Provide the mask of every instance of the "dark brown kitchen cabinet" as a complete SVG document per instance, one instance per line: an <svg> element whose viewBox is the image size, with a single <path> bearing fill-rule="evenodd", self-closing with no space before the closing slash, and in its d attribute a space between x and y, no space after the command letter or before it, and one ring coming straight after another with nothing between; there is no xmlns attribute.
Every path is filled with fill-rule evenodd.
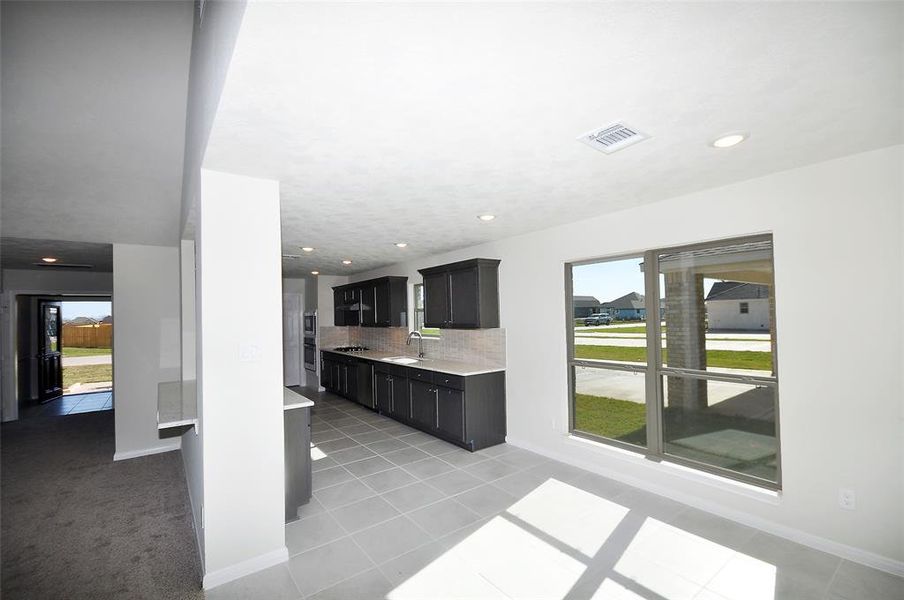
<svg viewBox="0 0 904 600"><path fill-rule="evenodd" d="M420 428L428 432L432 432L436 427L436 399L437 401L436 390L431 382L427 381L422 381L410 379L411 407L411 421Z"/></svg>
<svg viewBox="0 0 904 600"><path fill-rule="evenodd" d="M361 326L367 327L371 327L376 325L377 316L376 311L376 285L365 283L359 289L360 308L359 315L359 322Z"/></svg>
<svg viewBox="0 0 904 600"><path fill-rule="evenodd" d="M420 270L424 284L425 327L470 329L499 327L498 274L499 260L479 258Z"/></svg>
<svg viewBox="0 0 904 600"><path fill-rule="evenodd" d="M393 327L407 327L407 277L390 276L334 287L334 310L335 326Z"/></svg>
<svg viewBox="0 0 904 600"><path fill-rule="evenodd" d="M407 371L404 367L396 367L378 363L375 367L375 386L376 408L380 412L401 421L408 422L410 418L410 401Z"/></svg>
<svg viewBox="0 0 904 600"><path fill-rule="evenodd" d="M435 386L436 398L436 428L442 433L457 440L464 440L465 426L464 393L460 390L439 386Z"/></svg>
<svg viewBox="0 0 904 600"><path fill-rule="evenodd" d="M446 327L448 323L449 307L448 274L444 272L423 275L424 289L424 306L425 310L424 319L425 327L438 328Z"/></svg>
<svg viewBox="0 0 904 600"><path fill-rule="evenodd" d="M374 377L374 393L376 408L379 412L387 415L391 414L392 406L392 377L390 373L386 372L375 372Z"/></svg>
<svg viewBox="0 0 904 600"><path fill-rule="evenodd" d="M390 410L390 415L394 418L404 421L410 420L410 407L409 382L402 369L398 370L391 375L392 393L392 400Z"/></svg>

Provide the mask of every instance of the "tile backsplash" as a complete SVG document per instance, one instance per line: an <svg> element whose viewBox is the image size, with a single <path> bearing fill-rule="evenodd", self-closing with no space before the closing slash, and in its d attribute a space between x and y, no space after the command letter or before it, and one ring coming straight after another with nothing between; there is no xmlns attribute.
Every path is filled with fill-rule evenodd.
<svg viewBox="0 0 904 600"><path fill-rule="evenodd" d="M505 330L501 328L493 329L461 330L441 330L439 338L425 336L423 346L426 357L444 360L460 361L483 366L505 366ZM324 350L346 345L361 345L373 350L389 352L394 354L415 356L417 352L417 340L413 339L410 346L405 345L409 331L406 327L377 328L320 326L320 347Z"/></svg>

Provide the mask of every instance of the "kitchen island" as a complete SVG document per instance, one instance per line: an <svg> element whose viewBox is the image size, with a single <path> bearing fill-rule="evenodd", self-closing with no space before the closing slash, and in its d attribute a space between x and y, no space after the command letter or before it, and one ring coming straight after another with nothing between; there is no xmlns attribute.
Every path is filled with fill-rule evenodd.
<svg viewBox="0 0 904 600"><path fill-rule="evenodd" d="M285 522L295 521L298 517L297 512L299 507L309 502L312 494L312 468L310 451L311 435L311 412L314 402L300 393L284 387L284 433L285 455Z"/></svg>

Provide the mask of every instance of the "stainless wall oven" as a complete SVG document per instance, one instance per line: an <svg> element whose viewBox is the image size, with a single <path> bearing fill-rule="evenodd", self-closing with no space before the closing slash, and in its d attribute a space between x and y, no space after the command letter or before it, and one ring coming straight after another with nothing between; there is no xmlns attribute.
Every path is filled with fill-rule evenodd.
<svg viewBox="0 0 904 600"><path fill-rule="evenodd" d="M308 311L303 313L303 335L306 337L316 337L317 315L316 311Z"/></svg>
<svg viewBox="0 0 904 600"><path fill-rule="evenodd" d="M305 337L303 346L304 368L310 371L316 371L316 362L317 358L316 339L313 337Z"/></svg>

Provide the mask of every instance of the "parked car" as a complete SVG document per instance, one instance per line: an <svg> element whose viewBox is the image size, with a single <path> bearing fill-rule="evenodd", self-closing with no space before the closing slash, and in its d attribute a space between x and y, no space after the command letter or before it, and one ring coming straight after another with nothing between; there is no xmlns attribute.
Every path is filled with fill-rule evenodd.
<svg viewBox="0 0 904 600"><path fill-rule="evenodd" d="M584 326L599 325L609 325L612 321L611 317L607 314L601 313L595 313L588 316L584 319Z"/></svg>

